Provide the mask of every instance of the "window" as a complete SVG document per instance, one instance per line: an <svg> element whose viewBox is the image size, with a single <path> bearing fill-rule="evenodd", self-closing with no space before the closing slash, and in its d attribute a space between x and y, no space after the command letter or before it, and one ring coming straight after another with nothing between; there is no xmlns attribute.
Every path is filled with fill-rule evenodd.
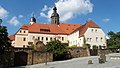
<svg viewBox="0 0 120 68"><path fill-rule="evenodd" d="M62 37L62 41L64 41L64 37Z"/></svg>
<svg viewBox="0 0 120 68"><path fill-rule="evenodd" d="M91 32L93 32L93 29L91 29Z"/></svg>
<svg viewBox="0 0 120 68"><path fill-rule="evenodd" d="M90 41L92 41L92 38L90 38Z"/></svg>
<svg viewBox="0 0 120 68"><path fill-rule="evenodd" d="M46 40L48 40L48 37L46 37Z"/></svg>
<svg viewBox="0 0 120 68"><path fill-rule="evenodd" d="M20 29L20 34L22 32Z"/></svg>
<svg viewBox="0 0 120 68"><path fill-rule="evenodd" d="M40 37L38 37L38 40L40 40Z"/></svg>
<svg viewBox="0 0 120 68"><path fill-rule="evenodd" d="M89 41L89 38L87 38L87 41Z"/></svg>
<svg viewBox="0 0 120 68"><path fill-rule="evenodd" d="M25 45L23 45L23 48L25 48Z"/></svg>
<svg viewBox="0 0 120 68"><path fill-rule="evenodd" d="M77 44L77 39L76 41L76 46Z"/></svg>
<svg viewBox="0 0 120 68"><path fill-rule="evenodd" d="M34 35L32 39L34 40L35 36Z"/></svg>
<svg viewBox="0 0 120 68"><path fill-rule="evenodd" d="M25 34L25 31L24 32Z"/></svg>
<svg viewBox="0 0 120 68"><path fill-rule="evenodd" d="M103 41L103 38L101 36L101 41Z"/></svg>
<svg viewBox="0 0 120 68"><path fill-rule="evenodd" d="M94 31L97 32L97 29Z"/></svg>
<svg viewBox="0 0 120 68"><path fill-rule="evenodd" d="M96 37L96 41L98 41L98 37Z"/></svg>
<svg viewBox="0 0 120 68"><path fill-rule="evenodd" d="M26 38L23 38L23 41L26 41Z"/></svg>
<svg viewBox="0 0 120 68"><path fill-rule="evenodd" d="M52 37L50 39L52 42Z"/></svg>
<svg viewBox="0 0 120 68"><path fill-rule="evenodd" d="M56 38L53 39L56 40Z"/></svg>
<svg viewBox="0 0 120 68"><path fill-rule="evenodd" d="M44 40L44 37L42 37L42 40Z"/></svg>

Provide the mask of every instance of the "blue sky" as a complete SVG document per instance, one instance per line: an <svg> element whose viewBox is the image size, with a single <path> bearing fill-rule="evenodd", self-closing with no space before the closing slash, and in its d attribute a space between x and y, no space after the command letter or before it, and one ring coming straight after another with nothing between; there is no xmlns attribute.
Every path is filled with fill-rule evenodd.
<svg viewBox="0 0 120 68"><path fill-rule="evenodd" d="M120 0L0 0L0 18L4 19L3 20L2 26L3 25L7 26L9 34L10 35L16 33L19 28L24 24L29 24L30 19L33 13L35 17L36 18L38 23L50 24L50 20L49 18L52 12L52 9L55 5L58 9L58 13L60 14L60 21L66 23L75 23L84 24L87 20L91 19L103 29L106 34L110 31L112 31L116 32L120 31L120 4Z"/></svg>

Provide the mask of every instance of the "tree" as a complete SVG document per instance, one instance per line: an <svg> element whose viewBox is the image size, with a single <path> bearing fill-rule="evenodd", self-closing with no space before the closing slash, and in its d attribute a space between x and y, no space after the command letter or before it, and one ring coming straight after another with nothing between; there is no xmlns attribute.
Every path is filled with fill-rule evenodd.
<svg viewBox="0 0 120 68"><path fill-rule="evenodd" d="M63 44L63 43L60 42L62 41L56 40L52 41L51 41L46 44L46 51L48 52L52 52L53 54L53 60L59 60L63 58L64 57L60 57L63 56L63 54L67 51L66 46L68 46Z"/></svg>
<svg viewBox="0 0 120 68"><path fill-rule="evenodd" d="M8 49L11 44L10 43L10 39L8 37L7 27L5 26L0 26L0 52L3 53L5 49Z"/></svg>
<svg viewBox="0 0 120 68"><path fill-rule="evenodd" d="M8 37L7 27L5 26L0 26L0 62L1 60L0 64L4 65L3 66L3 68L7 68L13 65L12 61L13 63L13 59L10 58L13 58L13 52L14 54L13 49L12 45L11 47L10 39Z"/></svg>
<svg viewBox="0 0 120 68"><path fill-rule="evenodd" d="M107 40L108 49L109 48L120 48L120 32L115 33L111 31L108 33L108 34L110 38L110 39Z"/></svg>

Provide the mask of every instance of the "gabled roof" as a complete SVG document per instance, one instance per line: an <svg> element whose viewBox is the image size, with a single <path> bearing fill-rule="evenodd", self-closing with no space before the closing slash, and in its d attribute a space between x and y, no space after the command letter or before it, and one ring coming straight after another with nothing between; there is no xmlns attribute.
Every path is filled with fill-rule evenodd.
<svg viewBox="0 0 120 68"><path fill-rule="evenodd" d="M88 27L95 28L101 28L91 20L89 21L88 21L83 25L79 28L79 36L83 36L86 31Z"/></svg>
<svg viewBox="0 0 120 68"><path fill-rule="evenodd" d="M15 40L15 34L13 34L7 37L12 41Z"/></svg>

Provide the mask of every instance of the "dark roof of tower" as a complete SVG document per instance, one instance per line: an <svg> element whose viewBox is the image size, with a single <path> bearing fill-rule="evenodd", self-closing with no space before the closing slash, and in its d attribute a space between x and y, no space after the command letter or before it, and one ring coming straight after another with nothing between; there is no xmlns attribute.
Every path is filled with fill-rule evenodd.
<svg viewBox="0 0 120 68"><path fill-rule="evenodd" d="M56 16L59 17L59 14L57 12L57 8L55 7L53 8L53 12L51 16L51 17L55 17L53 16L57 17Z"/></svg>
<svg viewBox="0 0 120 68"><path fill-rule="evenodd" d="M36 19L33 17L31 17L30 22L36 22Z"/></svg>
<svg viewBox="0 0 120 68"><path fill-rule="evenodd" d="M56 6L55 8L54 6L53 10L57 10Z"/></svg>

